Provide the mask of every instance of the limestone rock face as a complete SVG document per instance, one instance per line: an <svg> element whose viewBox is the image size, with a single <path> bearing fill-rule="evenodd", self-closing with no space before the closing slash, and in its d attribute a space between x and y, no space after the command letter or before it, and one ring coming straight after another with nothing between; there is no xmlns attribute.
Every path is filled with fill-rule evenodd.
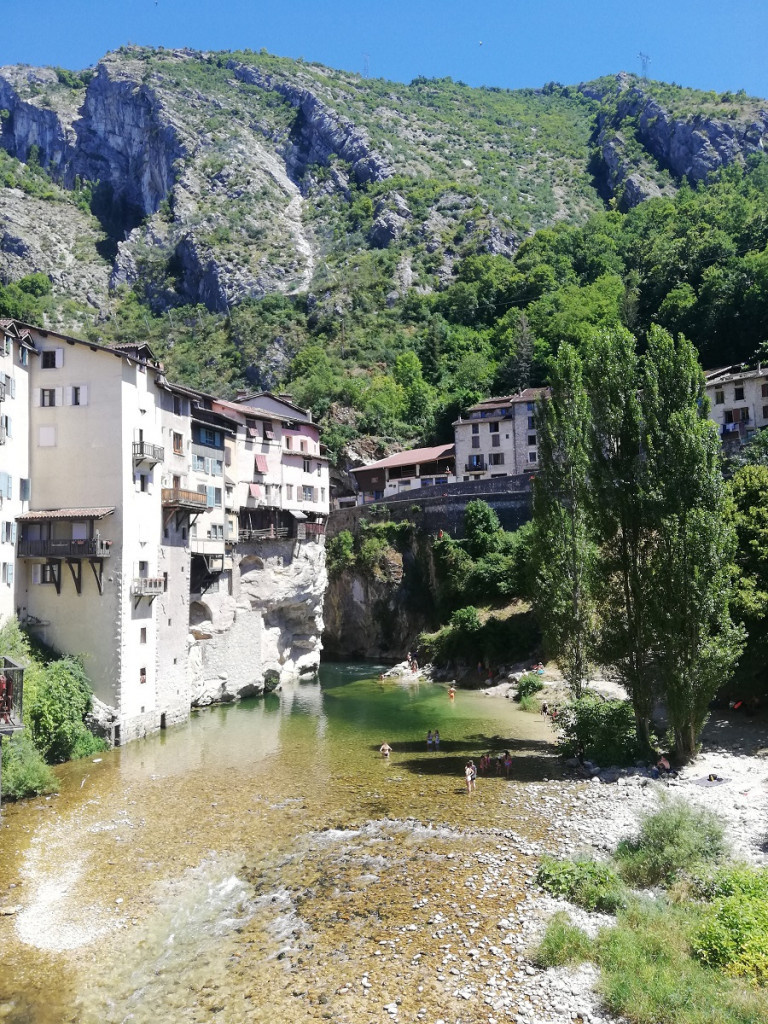
<svg viewBox="0 0 768 1024"><path fill-rule="evenodd" d="M203 594L191 607L188 667L193 705L199 706L253 695L315 675L319 666L323 623L323 596L327 581L324 543L286 540L243 545L236 558L232 575L232 593Z"/></svg>

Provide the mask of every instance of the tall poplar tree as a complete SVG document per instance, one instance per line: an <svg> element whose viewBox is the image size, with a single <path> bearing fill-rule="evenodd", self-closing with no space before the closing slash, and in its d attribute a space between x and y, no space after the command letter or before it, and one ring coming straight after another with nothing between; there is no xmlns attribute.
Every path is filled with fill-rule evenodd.
<svg viewBox="0 0 768 1024"><path fill-rule="evenodd" d="M591 528L588 501L588 471L589 403L584 385L582 363L575 349L567 344L561 344L550 375L551 397L540 403L537 412L537 425L540 469L534 484L534 520L539 569L535 590L534 601L547 649L556 660L568 685L577 698L581 695L594 650L596 621L594 597L594 574L597 551Z"/></svg>
<svg viewBox="0 0 768 1024"><path fill-rule="evenodd" d="M712 695L732 671L744 645L744 630L732 622L729 607L734 591L733 557L736 545L721 468L721 447L716 427L708 418L703 375L693 346L681 335L676 342L661 328L651 328L644 364L642 400L650 512L658 539L653 558L650 605L659 674L678 755L687 760L693 755Z"/></svg>
<svg viewBox="0 0 768 1024"><path fill-rule="evenodd" d="M597 570L601 625L598 650L600 663L614 666L632 699L639 745L647 749L650 745L649 729L656 688L653 636L649 613L651 563L658 537L649 519L647 464L643 444L644 423L638 389L640 369L634 337L627 331L620 329L600 334L589 344L585 359L587 384L590 401L590 492L592 512L601 546Z"/></svg>

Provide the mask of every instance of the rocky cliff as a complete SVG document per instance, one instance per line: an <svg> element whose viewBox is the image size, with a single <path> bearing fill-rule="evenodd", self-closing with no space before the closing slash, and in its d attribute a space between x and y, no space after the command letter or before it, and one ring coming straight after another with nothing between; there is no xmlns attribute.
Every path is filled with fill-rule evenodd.
<svg viewBox="0 0 768 1024"><path fill-rule="evenodd" d="M190 642L188 667L193 705L202 706L217 701L226 701L261 693L315 674L319 666L323 625L323 597L327 583L323 542L274 541L248 547L244 545L235 558L231 593L207 592L191 605Z"/></svg>

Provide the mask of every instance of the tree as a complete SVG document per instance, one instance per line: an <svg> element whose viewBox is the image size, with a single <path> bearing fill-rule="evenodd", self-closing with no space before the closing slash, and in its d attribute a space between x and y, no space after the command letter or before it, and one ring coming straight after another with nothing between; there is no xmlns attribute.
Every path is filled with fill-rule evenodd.
<svg viewBox="0 0 768 1024"><path fill-rule="evenodd" d="M530 386L534 351L534 339L526 315L515 310L515 325L504 330L504 338L509 353L499 365L494 381L493 389L496 394L514 394Z"/></svg>
<svg viewBox="0 0 768 1024"><path fill-rule="evenodd" d="M642 404L644 418L650 513L659 538L653 556L650 609L661 682L678 755L685 760L693 756L712 696L730 674L743 648L744 631L730 619L729 606L733 596L735 536L729 513L727 493L720 469L721 449L715 425L708 420L703 375L693 346L681 335L676 342L662 329L654 326L649 333L647 354L644 358Z"/></svg>
<svg viewBox="0 0 768 1024"><path fill-rule="evenodd" d="M596 620L594 590L597 551L588 506L588 475L589 403L583 380L581 360L572 345L562 344L551 372L551 399L540 403L537 415L540 469L534 488L534 517L539 568L534 601L546 646L556 659L570 688L577 698L581 695L595 644Z"/></svg>
<svg viewBox="0 0 768 1024"><path fill-rule="evenodd" d="M649 610L651 560L657 537L648 517L647 466L643 448L643 419L638 391L639 369L635 340L627 330L616 330L598 335L587 349L586 366L590 407L590 489L592 512L600 539L600 556L598 562L600 616L599 653L601 662L615 666L632 699L639 747L647 750L650 745L649 728L655 694L654 652Z"/></svg>
<svg viewBox="0 0 768 1024"><path fill-rule="evenodd" d="M467 549L472 558L481 558L493 551L498 550L500 525L497 513L483 500L474 500L467 503L464 515L464 530Z"/></svg>

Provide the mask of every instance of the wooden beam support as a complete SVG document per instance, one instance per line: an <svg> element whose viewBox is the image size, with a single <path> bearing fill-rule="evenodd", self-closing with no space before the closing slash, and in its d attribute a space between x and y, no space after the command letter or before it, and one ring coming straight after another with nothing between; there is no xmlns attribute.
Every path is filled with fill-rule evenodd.
<svg viewBox="0 0 768 1024"><path fill-rule="evenodd" d="M103 558L90 558L89 560L97 585L100 595L103 595Z"/></svg>
<svg viewBox="0 0 768 1024"><path fill-rule="evenodd" d="M67 559L67 564L70 570L75 586L77 594L80 595L82 591L82 561L79 559Z"/></svg>

